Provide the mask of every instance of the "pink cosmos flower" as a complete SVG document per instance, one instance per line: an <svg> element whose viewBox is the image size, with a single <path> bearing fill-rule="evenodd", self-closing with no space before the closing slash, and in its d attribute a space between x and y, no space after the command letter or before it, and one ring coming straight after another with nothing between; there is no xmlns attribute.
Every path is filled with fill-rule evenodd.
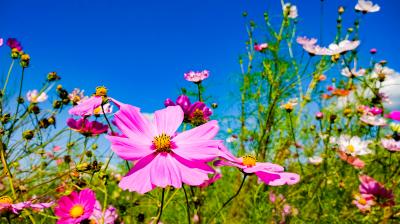
<svg viewBox="0 0 400 224"><path fill-rule="evenodd" d="M247 174L254 174L262 181L266 184L271 186L290 185L298 183L300 180L300 176L294 173L284 172L284 168L276 164L265 162L256 162L255 156L245 156L241 158L234 157L231 153L224 149L225 156L220 156L224 158L215 162L214 165L219 166L231 166L239 168L243 172Z"/></svg>
<svg viewBox="0 0 400 224"><path fill-rule="evenodd" d="M266 43L262 43L260 44L254 44L254 50L259 52L263 52L264 50L268 48L268 44Z"/></svg>
<svg viewBox="0 0 400 224"><path fill-rule="evenodd" d="M393 139L381 139L381 143L384 148L392 152L400 152L400 141L397 141Z"/></svg>
<svg viewBox="0 0 400 224"><path fill-rule="evenodd" d="M114 207L110 205L103 213L101 205L99 201L97 199L94 206L93 212L89 219L90 220L90 224L114 224L115 221L118 217L118 215L115 208Z"/></svg>
<svg viewBox="0 0 400 224"><path fill-rule="evenodd" d="M22 47L20 42L15 38L8 38L7 40L7 44L11 49L15 49L14 48L18 50L18 51L22 51Z"/></svg>
<svg viewBox="0 0 400 224"><path fill-rule="evenodd" d="M205 70L201 71L190 71L186 73L184 73L184 78L188 81L196 83L200 83L203 80L209 77L209 72L208 70Z"/></svg>
<svg viewBox="0 0 400 224"><path fill-rule="evenodd" d="M374 5L372 1L358 0L358 2L355 7L356 12L357 11L361 11L363 13L374 12L378 12L380 10L380 6L377 4Z"/></svg>
<svg viewBox="0 0 400 224"><path fill-rule="evenodd" d="M184 114L180 106L170 106L166 108L155 112L153 123L143 116L138 108L125 104L120 103L119 110L114 116L114 123L125 137L115 136L106 136L111 143L112 150L123 159L131 161L137 161L129 173L121 179L119 185L123 190L135 191L141 194L145 193L157 187L163 187L172 186L179 189L183 183L193 186L198 186L208 179L208 174L214 173L214 170L205 163L215 159L220 153L219 146L223 142L220 140L212 140L217 133L219 128L217 121L211 121L198 127L179 133L175 133L184 119Z"/></svg>
<svg viewBox="0 0 400 224"><path fill-rule="evenodd" d="M115 103L116 101L110 97L107 97L107 90L105 87L101 86L96 88L96 93L92 96L86 99L84 98L77 102L77 105L72 108L68 111L70 115L81 116L90 116L96 114L102 114L102 110L101 105L104 103L102 102L111 101ZM106 109L104 112L107 113Z"/></svg>
<svg viewBox="0 0 400 224"><path fill-rule="evenodd" d="M385 117L393 120L400 121L400 111L391 111L390 113L385 116Z"/></svg>
<svg viewBox="0 0 400 224"><path fill-rule="evenodd" d="M317 43L317 39L313 38L310 38L310 39L305 36L303 37L299 36L298 38L297 36L296 42L299 44L304 46L305 45L313 46L314 45Z"/></svg>
<svg viewBox="0 0 400 224"><path fill-rule="evenodd" d="M3 38L0 38L0 46L2 46L4 41Z"/></svg>
<svg viewBox="0 0 400 224"><path fill-rule="evenodd" d="M214 175L209 179L204 182L200 185L199 186L200 188L204 188L209 186L218 180L222 177L222 173L220 171L216 171Z"/></svg>
<svg viewBox="0 0 400 224"><path fill-rule="evenodd" d="M362 194L368 194L372 195L378 200L375 200L381 204L379 205L385 206L394 204L394 196L392 191L385 188L384 185L374 179L373 178L366 175L363 175L359 177L360 182L361 182L359 186L359 192Z"/></svg>
<svg viewBox="0 0 400 224"><path fill-rule="evenodd" d="M376 48L372 48L371 50L370 48L370 53L372 54L376 54L377 53L377 49Z"/></svg>
<svg viewBox="0 0 400 224"><path fill-rule="evenodd" d="M348 163L354 167L358 169L360 169L364 168L365 164L364 161L355 156L352 156L342 151L339 151L338 153L340 158Z"/></svg>
<svg viewBox="0 0 400 224"><path fill-rule="evenodd" d="M164 102L165 107L172 106L174 106L179 105L182 109L186 117L187 114L188 116L189 107L190 109L191 103L189 97L183 94L177 97L176 102L175 104L170 98L167 98Z"/></svg>
<svg viewBox="0 0 400 224"><path fill-rule="evenodd" d="M89 137L91 136L95 136L101 134L106 133L108 129L108 126L96 121L90 121L85 118L81 118L77 120L73 119L74 118L69 118L67 121L67 125L73 130L80 133L85 136Z"/></svg>
<svg viewBox="0 0 400 224"><path fill-rule="evenodd" d="M78 224L87 219L91 216L94 210L95 202L96 202L95 193L90 189L84 189L78 193L73 191L70 195L61 197L58 202L58 206L55 209L55 215L59 217L57 224Z"/></svg>
<svg viewBox="0 0 400 224"><path fill-rule="evenodd" d="M14 204L11 198L7 196L2 196L4 197L0 197L0 214L6 211L7 211L11 212L15 214L19 214L20 211L26 208L31 208L35 210L43 210L43 209L51 207L53 204L53 202L45 203L41 203L33 204L31 200L23 202L15 203Z"/></svg>
<svg viewBox="0 0 400 224"><path fill-rule="evenodd" d="M72 92L68 94L68 97L73 104L73 105L77 105L81 100L85 100L89 97L85 97L84 92L84 90L81 90L77 88L75 88Z"/></svg>
<svg viewBox="0 0 400 224"><path fill-rule="evenodd" d="M363 122L369 125L376 126L385 126L387 123L385 119L381 117L368 114L365 114L359 119Z"/></svg>
<svg viewBox="0 0 400 224"><path fill-rule="evenodd" d="M28 101L31 103L37 103L46 101L48 98L47 94L44 92L43 92L39 94L39 92L35 89L36 90L28 91L26 96Z"/></svg>
<svg viewBox="0 0 400 224"><path fill-rule="evenodd" d="M54 146L53 149L54 152L57 152L61 150L62 148L59 146Z"/></svg>
<svg viewBox="0 0 400 224"><path fill-rule="evenodd" d="M354 68L350 70L348 70L350 69L346 67L342 69L341 74L347 77L360 77L365 75L366 71L367 70L363 69L356 70L356 68Z"/></svg>
<svg viewBox="0 0 400 224"><path fill-rule="evenodd" d="M373 195L367 194L355 194L354 197L354 201L353 199L352 204L356 205L361 212L365 213L370 211L372 206L373 206L376 204L374 199L375 199Z"/></svg>
<svg viewBox="0 0 400 224"><path fill-rule="evenodd" d="M341 54L347 51L350 51L355 49L360 45L360 41L358 40L353 41L347 40L342 40L337 44L333 43L329 45L329 50L330 50L332 55L339 54Z"/></svg>

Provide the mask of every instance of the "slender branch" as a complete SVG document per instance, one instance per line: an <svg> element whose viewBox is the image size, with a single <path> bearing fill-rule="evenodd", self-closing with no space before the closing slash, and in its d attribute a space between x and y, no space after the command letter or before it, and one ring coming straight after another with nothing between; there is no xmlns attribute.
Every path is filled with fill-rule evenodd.
<svg viewBox="0 0 400 224"><path fill-rule="evenodd" d="M157 218L156 224L158 224L161 219L162 213L163 212L164 200L165 188L162 189L162 194L161 201L160 210L159 214Z"/></svg>
<svg viewBox="0 0 400 224"><path fill-rule="evenodd" d="M187 209L187 213L188 223L190 224L191 222L190 211L190 207L188 198L187 193L185 189L184 184L182 186L184 193L186 201Z"/></svg>

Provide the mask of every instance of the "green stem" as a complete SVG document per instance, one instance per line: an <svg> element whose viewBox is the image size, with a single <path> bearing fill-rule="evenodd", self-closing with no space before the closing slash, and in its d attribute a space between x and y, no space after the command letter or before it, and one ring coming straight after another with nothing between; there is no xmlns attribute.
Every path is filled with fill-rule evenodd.
<svg viewBox="0 0 400 224"><path fill-rule="evenodd" d="M161 203L160 207L160 211L157 218L156 224L158 224L161 219L162 213L163 212L164 200L165 188L162 189Z"/></svg>
<svg viewBox="0 0 400 224"><path fill-rule="evenodd" d="M6 144L7 146L9 142L11 137L11 133L13 132L14 125L16 124L17 120L17 118L19 110L19 104L20 106L19 99L21 98L23 82L24 78L24 74L25 68L22 68L22 76L20 82L19 94L17 100L17 104L16 111L14 115L13 122L10 127L8 134L7 144Z"/></svg>
<svg viewBox="0 0 400 224"><path fill-rule="evenodd" d="M184 193L186 201L187 210L187 214L188 222L190 224L191 222L190 211L190 207L188 198L187 193L183 184L182 186Z"/></svg>
<svg viewBox="0 0 400 224"><path fill-rule="evenodd" d="M293 124L291 116L291 114L289 111L288 114L290 123L290 127L293 140L297 155L297 159L301 170L301 174L304 175L304 173L301 161L300 160L300 156L295 135Z"/></svg>
<svg viewBox="0 0 400 224"><path fill-rule="evenodd" d="M196 83L198 88L198 100L201 102L203 102L202 98L201 87L201 82L197 82L199 83Z"/></svg>
<svg viewBox="0 0 400 224"><path fill-rule="evenodd" d="M3 96L5 93L6 87L7 87L10 75L15 61L15 59L13 59L10 65L6 79L2 90Z"/></svg>

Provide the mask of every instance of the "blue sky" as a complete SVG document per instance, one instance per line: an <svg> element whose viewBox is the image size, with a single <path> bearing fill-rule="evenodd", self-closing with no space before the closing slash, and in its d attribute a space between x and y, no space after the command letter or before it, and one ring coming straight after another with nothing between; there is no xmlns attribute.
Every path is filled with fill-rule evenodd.
<svg viewBox="0 0 400 224"><path fill-rule="evenodd" d="M250 18L261 24L264 10L269 12L273 21L279 21L281 7L279 0L214 0L192 1L177 0L173 1L129 1L79 0L62 1L40 0L34 1L21 0L3 2L0 12L1 27L0 37L15 37L21 40L25 50L31 55L31 66L27 73L27 81L24 90L38 88L45 75L50 71L57 71L62 78L62 84L71 91L75 86L84 89L90 94L98 84L107 86L111 96L125 102L133 104L149 112L163 107L163 102L166 97L174 98L178 95L179 87L190 85L183 80L183 73L191 69L198 70L207 69L211 71L211 76L206 85L219 103L223 105L230 91L236 89L230 80L240 74L238 63L238 56L244 53L244 42L246 38L245 26L246 22L241 15L243 11L247 11ZM398 53L400 52L398 15L399 1L374 0L382 7L380 12L363 16L361 24L361 52L366 54L372 46L378 49L378 58L388 60L390 68L400 69ZM319 37L320 28L320 0L308 0L306 1L292 1L299 8L298 34ZM345 5L347 10L344 16L345 28L350 25L355 15L353 11L356 0L350 1L324 0L324 45L332 40L336 22L336 10L339 5ZM4 78L10 60L8 56L9 50L3 46L0 50L0 74ZM15 75L12 82L16 83Z"/></svg>

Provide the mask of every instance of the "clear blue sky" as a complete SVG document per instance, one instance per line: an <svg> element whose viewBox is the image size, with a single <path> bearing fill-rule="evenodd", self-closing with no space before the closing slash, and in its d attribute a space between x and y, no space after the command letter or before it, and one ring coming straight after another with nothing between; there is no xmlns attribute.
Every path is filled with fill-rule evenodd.
<svg viewBox="0 0 400 224"><path fill-rule="evenodd" d="M281 8L279 0L209 0L195 1L179 0L163 1L159 0L139 1L72 0L66 1L42 0L20 0L3 2L0 11L0 37L15 37L21 40L25 50L31 55L31 66L28 71L25 91L31 88L35 88L49 71L57 71L62 78L62 83L70 90L75 87L85 89L89 94L98 85L106 85L110 90L110 95L122 101L136 105L149 112L162 107L166 97L176 98L180 86L189 86L183 79L183 73L191 69L198 70L207 69L211 71L211 77L207 83L210 91L218 96L219 101L223 101L232 87L228 88L232 76L239 75L238 56L244 52L244 42L246 38L245 21L240 14L246 10L250 17L261 24L263 12L268 11L274 20L278 22ZM365 15L361 23L361 51L367 53L372 46L378 49L378 58L389 60L389 67L400 69L399 14L400 1L391 1L375 0L381 7L381 12ZM320 0L291 1L299 7L299 34L319 37ZM324 44L330 41L335 30L337 7L342 4L347 7L344 19L346 25L354 19L353 9L357 0L325 0L324 11ZM8 68L8 49L3 46L0 50L0 71L2 78Z"/></svg>

